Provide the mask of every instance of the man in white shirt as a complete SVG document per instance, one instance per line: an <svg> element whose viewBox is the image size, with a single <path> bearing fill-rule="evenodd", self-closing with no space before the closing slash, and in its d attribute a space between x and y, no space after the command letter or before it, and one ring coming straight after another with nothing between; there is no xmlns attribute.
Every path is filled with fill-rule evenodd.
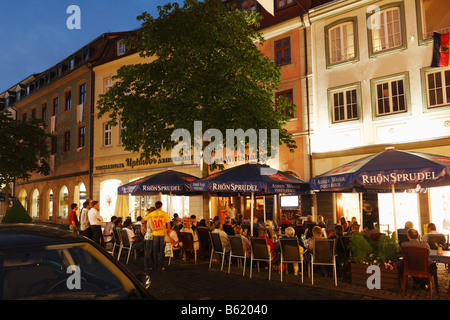
<svg viewBox="0 0 450 320"><path fill-rule="evenodd" d="M92 239L92 232L90 228L88 216L88 212L91 207L91 200L87 199L83 204L83 208L80 213L80 234L90 239Z"/></svg>
<svg viewBox="0 0 450 320"><path fill-rule="evenodd" d="M127 233L130 244L131 245L133 249L138 249L143 247L144 241L141 241L135 234L132 228L132 225L131 220L126 220L124 223L123 228L126 232Z"/></svg>
<svg viewBox="0 0 450 320"><path fill-rule="evenodd" d="M88 217L93 237L92 240L100 245L101 245L101 241L102 233L101 226L102 218L99 212L99 202L97 201L92 201L92 206L90 210L88 212Z"/></svg>
<svg viewBox="0 0 450 320"><path fill-rule="evenodd" d="M236 208L235 208L233 203L231 203L229 208L227 209L227 213L231 220L235 219L236 213Z"/></svg>

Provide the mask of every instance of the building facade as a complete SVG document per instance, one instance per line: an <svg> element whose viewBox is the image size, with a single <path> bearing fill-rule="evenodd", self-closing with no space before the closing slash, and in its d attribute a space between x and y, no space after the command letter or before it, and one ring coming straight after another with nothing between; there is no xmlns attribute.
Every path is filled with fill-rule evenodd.
<svg viewBox="0 0 450 320"><path fill-rule="evenodd" d="M383 0L341 1L335 0L311 9L308 14L312 34L313 78L313 106L311 110L312 136L312 170L314 176L354 160L382 151L387 147L450 156L450 101L448 97L450 81L450 68L431 68L433 45L432 32L446 33L450 32L449 2L444 0ZM325 215L330 222L335 222L342 214L348 219L355 215L360 222L365 217L360 214L369 208L378 210L380 224L393 226L391 194L337 194L316 194L314 205L318 214ZM407 220L411 220L419 231L423 232L421 225L428 223L441 221L448 212L450 189L445 188L429 188L425 194L410 193L396 195L398 214L398 225L402 226Z"/></svg>
<svg viewBox="0 0 450 320"><path fill-rule="evenodd" d="M199 177L203 174L197 164L176 165L172 161L170 152L163 151L161 158L152 158L148 160L140 160L140 153L126 151L122 143L121 133L125 130L120 121L116 127L108 125L109 117L106 113L101 118L97 117L99 108L95 107L94 155L93 180L94 181L93 198L100 200L100 212L104 220L108 222L112 215L121 216L130 216L134 219L138 216L144 215L147 208L154 206L155 202L159 200L163 202L163 209L172 214L177 213L181 216L187 216L193 214L199 217L203 216L202 197L172 196L172 206L169 205L170 197L166 195L133 196L118 195L117 190L120 185L169 169L184 172ZM138 52L127 55L117 55L116 59L98 65L93 69L96 75L95 86L95 96L96 106L99 95L105 93L113 83L113 77L121 66L150 62L154 59L140 57Z"/></svg>
<svg viewBox="0 0 450 320"><path fill-rule="evenodd" d="M21 202L33 219L43 221L50 221L56 223L67 223L71 203L77 203L79 207L86 198L91 197L93 181L92 177L93 159L93 97L92 93L95 76L92 69L94 65L108 60L104 53L107 45L113 39L123 36L122 33L102 35L59 63L41 73L32 75L1 94L0 99L4 100L4 108L11 111L18 121L26 121L31 118L39 118L45 120L47 128L44 130L52 136L49 140L50 157L49 162L51 171L49 175L32 174L28 181L15 181L14 194Z"/></svg>

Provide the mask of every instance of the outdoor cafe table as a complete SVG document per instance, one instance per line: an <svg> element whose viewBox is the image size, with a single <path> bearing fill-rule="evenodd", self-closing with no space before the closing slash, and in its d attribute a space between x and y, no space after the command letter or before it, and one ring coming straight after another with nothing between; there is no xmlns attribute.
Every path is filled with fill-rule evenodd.
<svg viewBox="0 0 450 320"><path fill-rule="evenodd" d="M429 257L432 261L445 264L450 265L450 251L443 251L443 253L441 254L437 254L437 250L435 249L430 251Z"/></svg>
<svg viewBox="0 0 450 320"><path fill-rule="evenodd" d="M437 254L437 249L436 251L435 249L430 251L429 257L432 261L440 263L445 263L446 265L450 265L450 251L443 251L443 253L441 254ZM448 293L448 297L450 300L450 287Z"/></svg>

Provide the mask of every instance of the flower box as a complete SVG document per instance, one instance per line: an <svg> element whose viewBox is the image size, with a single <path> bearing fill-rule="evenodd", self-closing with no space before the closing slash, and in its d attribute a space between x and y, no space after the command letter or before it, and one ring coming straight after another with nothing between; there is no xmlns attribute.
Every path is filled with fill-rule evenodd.
<svg viewBox="0 0 450 320"><path fill-rule="evenodd" d="M399 269L395 269L391 270L380 267L381 275L381 289L386 290L401 291L401 275ZM367 280L373 273L367 273L367 269L369 265L360 264L352 263L351 266L351 280L352 284L367 286Z"/></svg>

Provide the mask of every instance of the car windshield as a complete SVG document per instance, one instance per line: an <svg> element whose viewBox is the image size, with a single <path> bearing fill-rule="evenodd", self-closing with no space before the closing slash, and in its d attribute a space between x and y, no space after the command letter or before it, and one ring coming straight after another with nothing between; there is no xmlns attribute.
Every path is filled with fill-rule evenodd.
<svg viewBox="0 0 450 320"><path fill-rule="evenodd" d="M90 244L85 243L36 247L27 247L0 249L0 298L4 300L15 299L126 299L138 293L132 282L116 265Z"/></svg>

